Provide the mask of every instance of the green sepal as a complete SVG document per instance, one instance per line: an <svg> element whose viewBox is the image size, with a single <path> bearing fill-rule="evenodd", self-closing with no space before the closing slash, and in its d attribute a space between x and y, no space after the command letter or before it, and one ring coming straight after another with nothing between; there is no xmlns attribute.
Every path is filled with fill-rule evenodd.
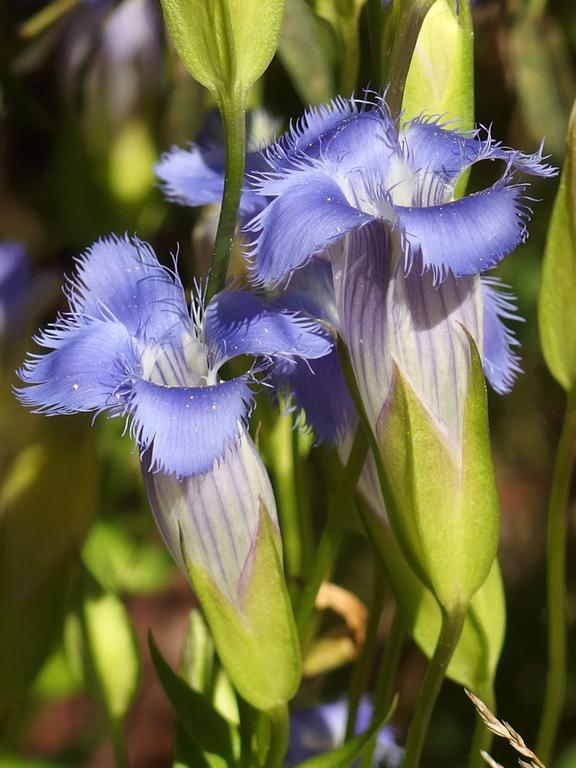
<svg viewBox="0 0 576 768"><path fill-rule="evenodd" d="M179 721L193 745L202 752L222 757L228 766L234 764L230 725L224 717L214 709L209 699L203 694L192 689L183 678L176 674L167 663L158 649L151 632L148 633L148 640L151 657L157 674L164 690L174 709Z"/></svg>
<svg viewBox="0 0 576 768"><path fill-rule="evenodd" d="M466 333L470 349L470 364L467 395L464 409L462 437L447 434L418 398L412 387L396 365L393 386L378 422L377 435L381 457L392 497L388 512L391 524L405 557L419 578L428 586L442 606L449 612L465 606L486 579L496 554L499 526L499 513L489 441L485 383L479 354L471 337Z"/></svg>
<svg viewBox="0 0 576 768"><path fill-rule="evenodd" d="M574 297L576 288L576 105L569 123L565 161L555 202L546 242L539 298L539 325L541 342L545 361L552 375L565 390L570 391L576 382L576 314L574 310Z"/></svg>
<svg viewBox="0 0 576 768"><path fill-rule="evenodd" d="M467 613L463 631L447 671L447 677L482 696L492 688L505 636L506 611L503 587L498 563L495 561L486 580L471 600ZM433 595L414 574L406 562L389 528L384 526L376 516L368 513L370 534L399 607L413 639L428 658L433 656L441 627L441 611Z"/></svg>
<svg viewBox="0 0 576 768"><path fill-rule="evenodd" d="M354 764L354 760L360 755L363 749L378 732L389 722L393 715L397 705L397 700L395 697L390 708L384 717L380 720L374 723L362 733L348 741L341 747L311 758L299 764L297 768L347 768Z"/></svg>
<svg viewBox="0 0 576 768"><path fill-rule="evenodd" d="M469 130L473 127L474 105L473 45L473 28L471 14L468 0L456 4L450 0L436 0L428 12L423 22L408 73L403 100L403 119L409 120L422 114L441 116L447 120L455 120L459 130Z"/></svg>
<svg viewBox="0 0 576 768"><path fill-rule="evenodd" d="M183 547L183 554L187 570L211 631L216 649L231 680L243 698L257 709L267 711L282 706L293 697L299 685L301 674L300 647L282 566L280 537L265 507L261 504L259 522L251 564L247 573L239 608L230 603L205 570L196 566L187 557Z"/></svg>
<svg viewBox="0 0 576 768"><path fill-rule="evenodd" d="M161 0L166 24L180 57L192 76L212 92L220 104L227 102L244 106L248 91L268 66L276 50L285 9L285 0L219 0Z"/></svg>

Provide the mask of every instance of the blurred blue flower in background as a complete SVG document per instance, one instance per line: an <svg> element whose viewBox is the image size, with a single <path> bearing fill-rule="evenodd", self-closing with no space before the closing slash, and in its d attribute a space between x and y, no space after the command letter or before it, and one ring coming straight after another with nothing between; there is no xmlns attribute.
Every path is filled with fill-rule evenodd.
<svg viewBox="0 0 576 768"><path fill-rule="evenodd" d="M348 713L348 703L344 698L330 703L307 709L296 710L291 713L289 742L285 762L286 766L295 766L305 760L335 749L344 744ZM393 730L386 726L377 733L375 748L371 765L375 768L398 768L402 762L403 750L396 744ZM373 708L370 698L365 695L360 702L357 714L355 733L360 734L370 727Z"/></svg>
<svg viewBox="0 0 576 768"><path fill-rule="evenodd" d="M18 321L30 281L30 273L27 253L23 244L15 241L0 242L0 338L13 329Z"/></svg>

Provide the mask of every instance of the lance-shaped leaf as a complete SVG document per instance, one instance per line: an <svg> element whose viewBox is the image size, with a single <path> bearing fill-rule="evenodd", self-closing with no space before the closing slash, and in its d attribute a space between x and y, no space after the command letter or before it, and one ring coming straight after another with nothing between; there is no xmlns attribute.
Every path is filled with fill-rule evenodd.
<svg viewBox="0 0 576 768"><path fill-rule="evenodd" d="M388 510L391 523L404 555L415 572L431 590L441 605L450 611L466 605L486 579L495 557L498 538L498 505L489 446L485 385L480 358L471 336L466 332L470 349L468 387L462 427L462 438L447 434L438 420L434 418L419 399L399 368L395 367L394 384L380 416L377 432L383 462L391 488L393 503Z"/></svg>
<svg viewBox="0 0 576 768"><path fill-rule="evenodd" d="M403 99L403 118L409 120L423 114L432 115L441 115L446 119L456 120L460 130L469 130L473 127L474 105L473 53L473 30L469 1L456 3L451 0L436 0L428 12L421 28L408 74Z"/></svg>
<svg viewBox="0 0 576 768"><path fill-rule="evenodd" d="M566 158L560 181L547 238L539 297L539 322L542 347L547 365L553 376L564 389L571 390L576 382L576 314L574 310L574 297L576 289L576 106L570 120L567 142Z"/></svg>
<svg viewBox="0 0 576 768"><path fill-rule="evenodd" d="M150 502L158 524L172 555L189 577L208 622L217 651L230 678L243 697L257 708L267 710L284 703L293 696L300 680L300 651L282 566L281 543L277 526L275 502L267 472L252 441L245 432L239 445L230 448L223 459L209 472L182 478L144 471L144 476Z"/></svg>
<svg viewBox="0 0 576 768"><path fill-rule="evenodd" d="M37 441L20 452L4 477L0 501L0 656L4 662L0 666L0 700L20 694L28 688L31 681L52 648L60 630L68 594L77 574L79 550L96 511L99 466L93 441L85 429L60 425L56 429L46 428Z"/></svg>
<svg viewBox="0 0 576 768"><path fill-rule="evenodd" d="M250 88L263 73L274 55L277 46L286 0L193 0L161 0L166 23L179 55L193 77L209 89L220 100L244 101Z"/></svg>

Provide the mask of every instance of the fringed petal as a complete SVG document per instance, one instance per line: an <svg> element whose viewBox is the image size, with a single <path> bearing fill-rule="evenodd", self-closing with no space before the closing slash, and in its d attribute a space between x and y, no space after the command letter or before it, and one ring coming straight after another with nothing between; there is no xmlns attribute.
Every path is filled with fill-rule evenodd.
<svg viewBox="0 0 576 768"><path fill-rule="evenodd" d="M440 282L450 273L457 276L478 274L495 266L527 237L526 223L531 213L524 200L525 185L510 184L510 177L506 177L488 189L445 204L419 208L395 206L399 225L403 231L405 239L405 265L407 270L411 269L414 260L420 255L423 268L432 270L435 282Z"/></svg>
<svg viewBox="0 0 576 768"><path fill-rule="evenodd" d="M403 126L401 138L407 158L414 169L429 171L453 187L461 174L474 163L484 160L502 160L511 168L528 174L547 177L554 176L557 172L555 168L545 162L541 146L536 153L527 154L505 147L499 142L493 140L489 130L480 129L464 133L451 130L437 120L426 118L418 118Z"/></svg>
<svg viewBox="0 0 576 768"><path fill-rule="evenodd" d="M273 380L279 389L286 389L293 395L295 407L304 412L307 425L311 428L319 443L332 443L340 441L347 432L354 429L357 420L355 408L342 371L335 348L331 354L316 360L307 361L281 362L275 366Z"/></svg>
<svg viewBox="0 0 576 768"><path fill-rule="evenodd" d="M86 320L71 316L61 318L35 339L40 346L50 349L49 353L42 355L29 355L19 373L20 378L27 386L15 390L20 402L40 413L51 415L96 411L108 408L115 414L121 405L117 390L126 378L125 364L135 365L136 360L133 343L126 328L122 324L100 320Z"/></svg>
<svg viewBox="0 0 576 768"><path fill-rule="evenodd" d="M141 336L151 341L166 340L176 329L179 333L183 324L188 324L189 320L183 287L177 275L161 265L151 247L137 238L111 236L99 240L86 251L76 262L76 274L68 280L69 302L74 313L96 318L112 319L124 325L133 336Z"/></svg>
<svg viewBox="0 0 576 768"><path fill-rule="evenodd" d="M126 388L125 397L126 401L125 412L131 416L131 433L143 452L150 448L149 468L152 472L156 471L181 477L207 472L223 457L227 447L239 441L242 430L242 425L247 419L251 408L252 396L247 377L239 377L216 385L200 387L173 387L159 385L134 376Z"/></svg>
<svg viewBox="0 0 576 768"><path fill-rule="evenodd" d="M238 355L243 355L317 358L329 354L334 344L329 332L310 318L300 313L287 311L280 301L270 304L256 294L243 291L223 291L214 297L207 308L205 316L206 345L219 363Z"/></svg>
<svg viewBox="0 0 576 768"><path fill-rule="evenodd" d="M260 284L273 285L288 277L292 271L307 264L314 254L324 249L347 232L371 221L375 218L351 206L337 183L314 169L307 173L299 173L297 180L290 178L286 180L286 190L266 207L249 225L249 230L258 233L248 252L255 281Z"/></svg>
<svg viewBox="0 0 576 768"><path fill-rule="evenodd" d="M518 315L514 296L500 282L497 278L487 278L482 279L482 289L484 313L484 330L483 363L485 374L493 389L500 394L505 394L511 390L518 374L521 370L519 356L515 353L514 348L520 345L513 332L505 325L504 320L523 321Z"/></svg>

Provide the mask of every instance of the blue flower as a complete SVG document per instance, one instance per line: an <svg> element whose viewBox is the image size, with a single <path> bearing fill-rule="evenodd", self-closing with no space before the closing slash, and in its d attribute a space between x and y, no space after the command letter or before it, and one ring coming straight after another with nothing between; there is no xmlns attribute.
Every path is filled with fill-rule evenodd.
<svg viewBox="0 0 576 768"><path fill-rule="evenodd" d="M295 766L305 760L340 747L344 742L348 713L348 705L347 700L341 699L330 703L307 709L297 710L291 713L289 742L285 762L286 766ZM380 767L396 768L400 765L404 752L395 742L392 728L386 727L378 732L372 765ZM368 697L363 697L358 708L355 733L359 735L369 727L372 715L372 703Z"/></svg>
<svg viewBox="0 0 576 768"><path fill-rule="evenodd" d="M29 265L26 250L21 243L14 241L0 242L0 336L3 336L9 327L13 328L14 322L18 320L18 314L30 283Z"/></svg>
<svg viewBox="0 0 576 768"><path fill-rule="evenodd" d="M218 114L210 113L203 129L198 137L197 142L186 149L175 147L163 154L161 159L154 167L155 172L161 182L162 189L167 199L178 204L194 207L211 204L219 204L222 198L224 183L225 154L221 120ZM249 113L247 122L248 150L245 161L245 174L248 176L254 172L266 170L267 165L259 150L271 143L277 125L262 109ZM266 205L267 201L247 188L243 192L240 203L239 216L241 224L246 223Z"/></svg>
<svg viewBox="0 0 576 768"><path fill-rule="evenodd" d="M274 286L346 235L378 222L386 225L380 229L380 250L387 248L387 232L396 232L399 238L403 268L408 272L416 262L420 270L430 270L437 284L450 273L455 276L474 275L493 267L526 238L526 221L530 214L525 197L526 185L515 182L516 171L545 176L553 175L555 170L543 162L541 150L532 156L504 147L481 130L463 134L446 129L436 120L419 118L399 127L391 116L383 98L375 95L372 100L338 99L328 108L309 110L291 130L263 153L269 170L252 174L252 190L272 201L246 227L255 235L249 251L255 281ZM506 164L502 175L492 186L455 201L453 192L460 177L471 165L483 160L500 160Z"/></svg>
<svg viewBox="0 0 576 768"><path fill-rule="evenodd" d="M148 469L182 477L208 472L230 447L240 444L253 399L251 386L255 381L255 370L226 381L219 376L223 364L237 356L253 354L264 361L257 368L267 367L271 359L319 358L332 352L331 335L303 315L270 306L260 296L242 291L221 292L204 309L201 297L193 299L188 309L182 284L175 273L160 265L150 246L135 238L109 238L98 241L77 262L76 274L68 281L70 311L36 337L37 343L50 351L42 355L30 355L19 373L26 386L16 391L21 402L47 415L107 411L110 416L129 416L131 433L147 460Z"/></svg>

